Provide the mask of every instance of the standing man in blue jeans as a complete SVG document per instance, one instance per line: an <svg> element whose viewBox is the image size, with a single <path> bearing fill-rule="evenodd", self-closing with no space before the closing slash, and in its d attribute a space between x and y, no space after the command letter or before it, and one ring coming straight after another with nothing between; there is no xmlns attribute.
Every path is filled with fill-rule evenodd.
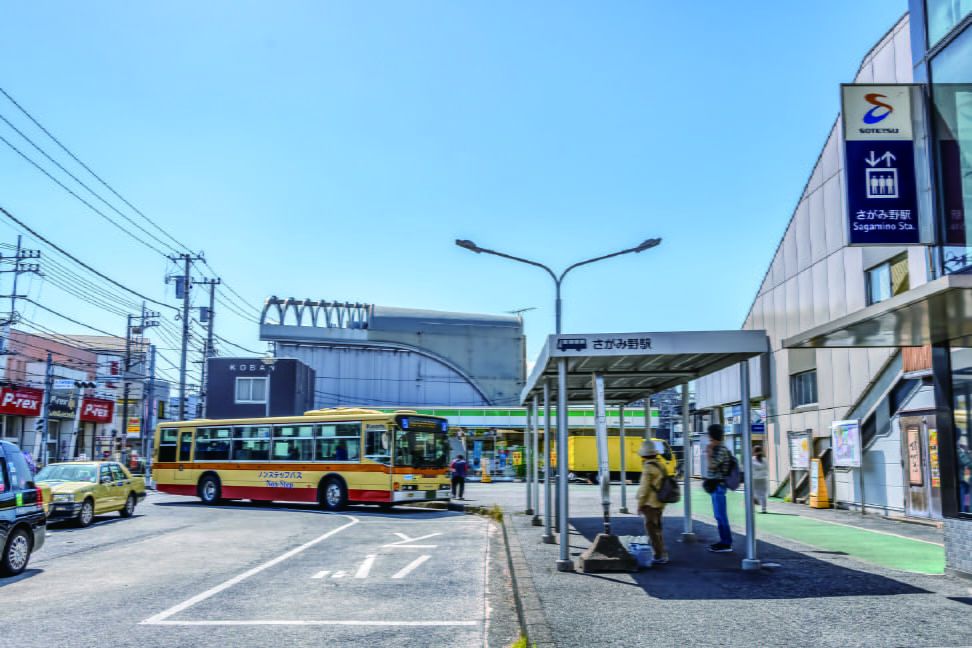
<svg viewBox="0 0 972 648"><path fill-rule="evenodd" d="M465 461L462 455L458 455L451 465L452 476L451 480L452 486L452 498L463 500L465 479L468 471L468 465Z"/></svg>
<svg viewBox="0 0 972 648"><path fill-rule="evenodd" d="M732 551L732 535L729 523L726 498L727 487L724 481L732 469L732 457L730 451L723 443L724 431L721 425L713 424L708 427L707 431L710 441L707 448L708 458L707 490L711 495L714 516L716 520L720 538L719 542L713 544L707 549L711 552L727 553Z"/></svg>

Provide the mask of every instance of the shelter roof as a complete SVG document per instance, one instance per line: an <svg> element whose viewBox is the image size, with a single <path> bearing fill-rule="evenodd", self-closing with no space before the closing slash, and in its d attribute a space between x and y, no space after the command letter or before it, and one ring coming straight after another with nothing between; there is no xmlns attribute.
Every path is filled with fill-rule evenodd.
<svg viewBox="0 0 972 648"><path fill-rule="evenodd" d="M557 390L558 363L562 357L567 361L567 401L569 405L593 403L593 373L598 372L604 376L606 404L624 405L739 363L769 351L769 340L764 330L734 330L725 331L614 333L549 336L521 393L521 403L525 404L535 396L542 397L544 381L551 380L551 391Z"/></svg>

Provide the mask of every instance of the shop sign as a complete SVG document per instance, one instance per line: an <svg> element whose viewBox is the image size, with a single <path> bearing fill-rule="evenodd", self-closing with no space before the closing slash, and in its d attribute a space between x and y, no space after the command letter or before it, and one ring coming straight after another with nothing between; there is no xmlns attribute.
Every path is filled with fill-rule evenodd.
<svg viewBox="0 0 972 648"><path fill-rule="evenodd" d="M0 414L31 416L40 416L44 391L25 387L3 387L0 391Z"/></svg>
<svg viewBox="0 0 972 648"><path fill-rule="evenodd" d="M80 417L80 421L99 423L111 423L114 412L114 402L111 400L89 397L85 397L82 401L82 409Z"/></svg>
<svg viewBox="0 0 972 648"><path fill-rule="evenodd" d="M919 425L909 425L906 430L907 436L909 471L909 481L911 485L919 486L924 484L921 456L921 437Z"/></svg>
<svg viewBox="0 0 972 648"><path fill-rule="evenodd" d="M862 84L842 84L841 89L845 155L845 183L849 232L849 245L903 245L920 243L915 155L913 138L911 93L914 86L907 84L884 85Z"/></svg>
<svg viewBox="0 0 972 648"><path fill-rule="evenodd" d="M74 418L77 406L77 400L73 390L53 390L51 394L49 406L49 412L51 417L62 418Z"/></svg>

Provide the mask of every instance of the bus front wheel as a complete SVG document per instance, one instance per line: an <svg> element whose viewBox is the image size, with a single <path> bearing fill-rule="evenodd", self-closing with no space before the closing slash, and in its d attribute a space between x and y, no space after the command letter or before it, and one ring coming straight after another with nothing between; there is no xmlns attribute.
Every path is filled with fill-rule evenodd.
<svg viewBox="0 0 972 648"><path fill-rule="evenodd" d="M217 505L221 503L221 487L219 481L215 476L210 475L203 478L199 485L199 496L203 503L209 505Z"/></svg>
<svg viewBox="0 0 972 648"><path fill-rule="evenodd" d="M342 510L347 505L347 492L343 483L338 479L332 477L325 481L321 495L321 504L324 509L334 512Z"/></svg>

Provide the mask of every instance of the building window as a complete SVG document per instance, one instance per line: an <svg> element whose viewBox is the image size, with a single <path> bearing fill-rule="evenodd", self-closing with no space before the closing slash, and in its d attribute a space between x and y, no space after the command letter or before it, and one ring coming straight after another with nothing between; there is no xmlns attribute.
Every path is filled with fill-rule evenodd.
<svg viewBox="0 0 972 648"><path fill-rule="evenodd" d="M236 379L236 403L266 403L266 378L243 378L241 377Z"/></svg>
<svg viewBox="0 0 972 648"><path fill-rule="evenodd" d="M933 120L939 201L941 206L940 229L943 242L943 269L946 274L972 271L972 67L968 63L972 58L972 28L961 34L931 61Z"/></svg>
<svg viewBox="0 0 972 648"><path fill-rule="evenodd" d="M817 382L816 369L808 371L790 376L791 408L796 408L817 403Z"/></svg>
<svg viewBox="0 0 972 648"><path fill-rule="evenodd" d="M926 0L926 14L928 29L928 48L932 47L954 27L968 14L972 11L972 0Z"/></svg>
<svg viewBox="0 0 972 648"><path fill-rule="evenodd" d="M866 271L867 305L874 304L885 300L893 296L898 295L910 289L910 281L907 254L903 254Z"/></svg>
<svg viewBox="0 0 972 648"><path fill-rule="evenodd" d="M953 404L955 451L955 461L958 507L960 513L972 513L972 504L970 490L972 483L972 431L969 426L972 421L972 348L951 348L951 377L953 397Z"/></svg>

